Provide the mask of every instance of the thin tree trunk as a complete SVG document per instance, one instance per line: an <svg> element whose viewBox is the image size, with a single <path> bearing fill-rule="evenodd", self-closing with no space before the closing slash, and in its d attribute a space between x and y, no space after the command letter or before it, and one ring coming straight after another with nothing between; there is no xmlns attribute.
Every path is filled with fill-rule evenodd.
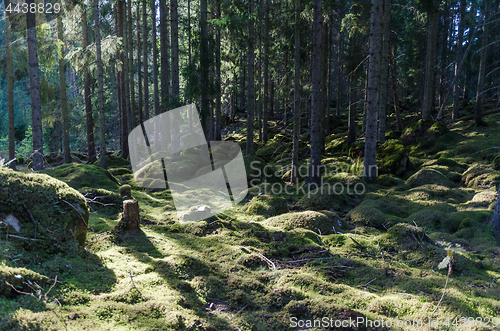
<svg viewBox="0 0 500 331"><path fill-rule="evenodd" d="M83 67L84 79L84 95L86 115L86 128L87 138L88 158L87 163L93 163L96 159L96 155L94 133L94 121L92 105L91 92L91 78L89 72L88 66ZM85 7L82 6L82 19L81 17L82 25L82 44L83 48L87 53L88 41L87 11Z"/></svg>
<svg viewBox="0 0 500 331"><path fill-rule="evenodd" d="M39 78L39 71L37 47L36 25L35 18L35 14L29 11L26 15L27 25L27 38L29 65L30 87L31 113L32 121L33 152L32 159L32 168L35 170L43 169L43 139L41 113L41 102ZM27 0L28 7L34 4L34 0Z"/></svg>
<svg viewBox="0 0 500 331"><path fill-rule="evenodd" d="M322 23L322 0L313 0L313 17L312 40L312 80L311 125L311 158L310 189L314 189L320 186L321 178L320 168L321 158L321 124L322 118L321 77L321 49L322 33L321 29Z"/></svg>
<svg viewBox="0 0 500 331"><path fill-rule="evenodd" d="M57 15L57 24L58 38L60 43L59 66L60 92L61 105L62 115L62 137L63 145L64 163L70 163L71 159L69 137L69 127L68 110L67 103L66 80L66 70L64 60L64 53L65 49L64 45L63 26L61 13Z"/></svg>
<svg viewBox="0 0 500 331"><path fill-rule="evenodd" d="M389 57L389 37L391 10L391 0L383 0L383 8L382 39L383 37L382 48L380 82L380 95L378 135L378 139L381 143L385 142L386 126L386 121L387 117L386 108L388 100L388 91Z"/></svg>
<svg viewBox="0 0 500 331"><path fill-rule="evenodd" d="M99 118L100 140L100 153L99 157L100 161L100 166L105 169L107 168L106 161L106 150L105 133L106 127L104 109L104 92L103 71L101 43L100 19L99 6L99 0L94 0L95 41L96 45L96 58L98 90L98 98Z"/></svg>
<svg viewBox="0 0 500 331"><path fill-rule="evenodd" d="M465 22L465 18L466 0L460 0L459 20L457 40L455 54L456 52L455 67L455 76L457 77L459 74L459 65L463 55L463 38ZM460 85L457 80L457 82L454 86L453 95L453 103L452 120L459 118L459 105L460 89ZM444 103L447 100L443 100Z"/></svg>
<svg viewBox="0 0 500 331"><path fill-rule="evenodd" d="M188 64L190 64L192 63L191 56L191 20L190 7L191 1L189 0L187 0L187 6L188 24Z"/></svg>
<svg viewBox="0 0 500 331"><path fill-rule="evenodd" d="M449 1L447 0L445 2L443 16L443 29L441 37L442 37L441 42L441 50L440 73L439 101L439 105L443 104L444 95L446 88L445 83L447 80L447 67L446 67L448 59L448 36L450 32L450 23L449 25L450 17L450 10Z"/></svg>
<svg viewBox="0 0 500 331"><path fill-rule="evenodd" d="M263 128L262 135L264 144L268 141L268 125L269 103L269 40L270 20L269 16L270 4L270 0L266 0L265 7L265 26L264 49L264 100L263 115Z"/></svg>
<svg viewBox="0 0 500 331"><path fill-rule="evenodd" d="M128 81L130 68L129 63L129 48L128 37L129 39L128 30L128 19L131 19L127 14L127 10L126 3L122 2L123 13L122 24L123 41L124 49L124 53L122 54L123 72L122 78L124 93L124 102L126 123L125 124L125 136L124 138L125 142L126 150L122 150L122 157L127 158L129 154L128 143L128 134L132 131L131 111L130 94L129 85Z"/></svg>
<svg viewBox="0 0 500 331"><path fill-rule="evenodd" d="M247 91L248 98L247 107L247 131L246 150L246 154L248 155L253 153L253 128L255 105L255 98L254 75L254 64L255 60L254 45L255 40L254 31L254 23L252 17L254 9L254 0L249 0L248 5L248 9L250 17L248 21L248 46L247 61L248 71L247 78L248 76Z"/></svg>
<svg viewBox="0 0 500 331"><path fill-rule="evenodd" d="M148 58L148 38L147 17L147 4L146 0L142 0L143 10L143 22L142 20L143 28L142 32L143 34L143 65L144 71L143 84L144 100L143 98L144 106L144 120L148 120L150 116L149 109L149 78L148 67L149 63Z"/></svg>
<svg viewBox="0 0 500 331"><path fill-rule="evenodd" d="M356 124L357 102L357 88L356 72L353 72L349 84L349 104L348 127L348 131L346 143L349 146L355 142L356 138Z"/></svg>
<svg viewBox="0 0 500 331"><path fill-rule="evenodd" d="M160 0L160 38L161 60L161 87L162 99L161 101L162 113L167 111L170 106L169 94L170 96L170 82L169 73L170 69L168 48L169 44L168 37L169 33L168 26L168 13L169 11L165 0Z"/></svg>
<svg viewBox="0 0 500 331"><path fill-rule="evenodd" d="M200 18L200 32L201 36L200 45L200 65L201 73L200 77L201 79L200 83L201 101L201 118L207 140L209 140L209 98L208 75L208 54L208 38L207 15L208 8L207 7L207 0L200 0L200 9L201 13Z"/></svg>
<svg viewBox="0 0 500 331"><path fill-rule="evenodd" d="M136 18L137 40L137 57L138 79L138 113L139 123L142 124L144 120L143 105L143 101L142 70L141 55L142 51L141 34L140 6L138 2L136 5Z"/></svg>
<svg viewBox="0 0 500 331"><path fill-rule="evenodd" d="M216 80L215 84L216 98L215 121L215 126L214 139L218 141L221 140L221 106L222 108L221 99L221 57L220 53L221 45L221 31L220 27L216 27L216 43L215 48L216 54L216 64L215 69L216 71L215 75ZM216 18L220 20L221 12L221 6L220 1L217 1L216 14Z"/></svg>
<svg viewBox="0 0 500 331"><path fill-rule="evenodd" d="M337 101L336 108L336 117L340 118L341 114L342 101L343 97L343 72L344 50L344 44L345 34L343 29L341 29L341 22L339 22L338 28L340 32L339 33L338 57L337 60L337 98L336 96ZM342 16L343 18L346 12L342 9Z"/></svg>
<svg viewBox="0 0 500 331"><path fill-rule="evenodd" d="M15 135L14 112L14 84L13 63L13 59L11 47L12 38L11 35L11 29L9 15L6 15L6 23L5 21L6 29L6 54L7 76L7 86L8 109L8 121L9 131L8 135L9 143L9 161L12 161L9 166L12 169L16 170L15 151ZM9 0L4 0L5 9L9 6Z"/></svg>
<svg viewBox="0 0 500 331"><path fill-rule="evenodd" d="M136 102L134 77L133 52L132 21L133 23L132 12L132 0L127 0L128 28L128 38L127 43L128 41L129 61L129 79L130 103L130 110L128 118L129 132L137 125L136 116Z"/></svg>
<svg viewBox="0 0 500 331"><path fill-rule="evenodd" d="M179 104L180 100L179 79L179 54L178 31L178 0L171 0L171 36L172 68L172 94L174 99L173 101L176 108Z"/></svg>
<svg viewBox="0 0 500 331"><path fill-rule="evenodd" d="M294 63L294 96L293 111L294 115L293 126L293 138L292 161L291 177L290 178L291 183L298 183L298 165L299 161L298 157L299 149L300 121L300 109L299 105L300 99L300 0L295 0L295 18Z"/></svg>
<svg viewBox="0 0 500 331"><path fill-rule="evenodd" d="M125 89L125 74L124 70L125 66L125 58L124 49L119 49L117 56L120 61L123 64L121 69L117 73L118 102L119 106L120 118L121 125L120 126L120 143L121 155L123 158L127 158L129 153L128 150L128 144L127 113ZM124 23L125 9L123 0L118 0L116 6L116 26L117 36L124 38Z"/></svg>
<svg viewBox="0 0 500 331"><path fill-rule="evenodd" d="M328 64L328 26L327 22L322 22L321 45L321 53L320 57L321 63L321 84L320 88L321 106L322 115L321 116L321 139L320 143L321 153L323 154L325 150L325 141L327 134L329 117L329 113L328 108L326 103L327 99L327 91L328 69L327 62Z"/></svg>
<svg viewBox="0 0 500 331"><path fill-rule="evenodd" d="M433 89L433 85L435 68L434 64L437 34L437 29L439 16L436 7L429 11L428 26L427 46L426 61L426 71L424 87L424 92L422 108L421 115L422 119L430 119L432 109L433 99L432 101Z"/></svg>
<svg viewBox="0 0 500 331"><path fill-rule="evenodd" d="M156 14L156 0L151 0L152 24L152 32L153 40L152 38L153 60L153 82L154 82L153 86L154 114L157 115L161 114L160 109L158 79L158 67L157 62L158 62L157 39L157 30L156 25L157 21Z"/></svg>
<svg viewBox="0 0 500 331"><path fill-rule="evenodd" d="M484 16L483 25L484 23L483 31L481 47L480 56L480 62L477 87L476 92L475 117L474 117L477 125L483 125L485 124L482 118L482 102L483 98L482 93L485 80L485 75L488 50L488 40L489 24L486 24L489 18L490 0L485 0Z"/></svg>
<svg viewBox="0 0 500 331"><path fill-rule="evenodd" d="M377 142L376 138L377 132L377 116L379 112L380 80L380 74L381 54L380 49L381 45L381 12L382 0L372 0L370 34L370 55L368 73L367 100L366 119L365 149L364 150L364 168L363 177L370 181L374 180L378 175L376 165L376 150Z"/></svg>
<svg viewBox="0 0 500 331"><path fill-rule="evenodd" d="M393 98L394 108L396 120L396 130L400 132L402 132L403 128L402 119L401 120L400 109L400 102L397 93L397 85L396 66L393 54L391 49L389 54L390 58L390 67L392 78L392 88Z"/></svg>

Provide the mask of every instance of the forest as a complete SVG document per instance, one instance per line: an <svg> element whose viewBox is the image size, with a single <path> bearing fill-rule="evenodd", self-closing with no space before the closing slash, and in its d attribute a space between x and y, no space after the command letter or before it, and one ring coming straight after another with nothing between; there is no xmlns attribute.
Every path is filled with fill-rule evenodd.
<svg viewBox="0 0 500 331"><path fill-rule="evenodd" d="M63 0L2 0L0 10L0 330L500 330L500 153L500 0L492 0ZM214 175L223 182L218 186L207 177Z"/></svg>

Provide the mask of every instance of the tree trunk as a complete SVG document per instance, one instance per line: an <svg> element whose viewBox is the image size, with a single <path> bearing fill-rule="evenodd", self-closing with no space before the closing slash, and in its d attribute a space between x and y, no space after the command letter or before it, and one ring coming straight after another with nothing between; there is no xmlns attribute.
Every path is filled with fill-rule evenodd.
<svg viewBox="0 0 500 331"><path fill-rule="evenodd" d="M380 96L378 132L378 139L381 143L385 142L386 126L386 121L387 117L386 108L388 100L388 91L389 57L389 47L391 8L391 0L383 0L382 31L382 49L380 73Z"/></svg>
<svg viewBox="0 0 500 331"><path fill-rule="evenodd" d="M390 58L390 63L391 61L390 67L392 79L392 88L393 98L394 108L396 120L396 130L400 132L402 132L403 128L402 119L401 120L400 109L400 103L397 92L397 85L396 66L395 62L394 57L392 54L392 50L391 49L389 54Z"/></svg>
<svg viewBox="0 0 500 331"><path fill-rule="evenodd" d="M322 33L321 29L322 23L322 0L313 0L313 16L312 39L312 80L311 125L311 161L310 184L310 189L314 189L320 186L321 178L320 168L321 158L321 124L322 118L321 77L321 47Z"/></svg>
<svg viewBox="0 0 500 331"><path fill-rule="evenodd" d="M12 42L10 20L8 15L6 15L6 23L5 21L6 29L6 54L7 76L7 80L8 116L8 121L9 131L8 135L9 143L9 161L12 161L9 166L12 169L16 170L15 151L15 135L14 112L14 84L13 63L13 59L11 47L10 43ZM9 0L4 0L5 8L9 7Z"/></svg>
<svg viewBox="0 0 500 331"><path fill-rule="evenodd" d="M138 201L134 199L131 199L123 201L123 211L122 216L118 224L115 229L115 231L123 231L138 230L140 225L140 218Z"/></svg>
<svg viewBox="0 0 500 331"><path fill-rule="evenodd" d="M119 49L117 54L117 58L123 63L122 67L117 73L118 105L119 103L120 121L121 122L120 129L120 144L121 154L123 158L128 158L128 146L127 113L126 101L125 92L125 77L124 73L125 63L125 58L124 54L123 49ZM116 28L117 36L123 38L124 36L124 21L125 9L123 0L118 0L116 6Z"/></svg>
<svg viewBox="0 0 500 331"><path fill-rule="evenodd" d="M157 62L158 62L157 39L157 29L156 25L157 21L156 14L156 0L151 0L152 28L152 35L153 63L152 62L153 68L153 80L154 84L153 85L154 115L159 115L160 113L159 97L158 78L158 67Z"/></svg>
<svg viewBox="0 0 500 331"><path fill-rule="evenodd" d="M97 68L98 96L99 121L100 137L100 152L99 156L100 166L105 169L107 168L106 161L106 150L105 133L106 127L104 109L104 90L103 73L103 69L101 43L100 19L99 6L99 0L94 0L95 41L96 45L96 64Z"/></svg>
<svg viewBox="0 0 500 331"><path fill-rule="evenodd" d="M320 144L321 154L323 154L325 150L325 139L328 134L327 130L328 130L329 113L326 102L327 100L327 91L328 69L327 62L328 64L328 26L327 22L322 22L321 43L321 52L320 59L321 63L320 67L321 77L320 91L321 105L321 109L322 113L321 118L321 129Z"/></svg>
<svg viewBox="0 0 500 331"><path fill-rule="evenodd" d="M483 97L482 95L485 78L485 75L487 59L488 40L489 24L486 24L489 18L490 0L485 0L484 16L483 25L484 23L483 31L481 47L480 58L480 63L476 93L475 116L475 120L477 125L483 125L485 124L482 118L482 101Z"/></svg>
<svg viewBox="0 0 500 331"><path fill-rule="evenodd" d="M377 142L376 138L377 132L377 116L379 112L380 80L381 50L381 12L382 0L372 0L370 32L369 43L370 41L370 56L368 72L367 100L366 119L365 149L364 150L364 168L363 177L370 181L374 180L378 175L376 165L376 150Z"/></svg>
<svg viewBox="0 0 500 331"><path fill-rule="evenodd" d="M441 50L440 73L439 101L438 104L441 105L444 101L444 94L446 90L446 83L448 79L447 74L448 70L447 66L448 58L448 38L450 31L450 23L449 25L450 17L450 10L449 1L447 0L445 2L443 16L442 14L443 28L441 32Z"/></svg>
<svg viewBox="0 0 500 331"><path fill-rule="evenodd" d="M143 106L142 71L141 55L142 51L141 34L140 6L138 2L136 5L136 17L137 39L137 57L138 79L138 113L139 123L142 124L144 120Z"/></svg>
<svg viewBox="0 0 500 331"><path fill-rule="evenodd" d="M144 106L144 120L148 120L150 116L149 109L149 80L148 67L149 63L148 58L148 38L147 15L147 4L146 0L142 0L143 10L143 22L142 20L143 28L143 65L144 71L143 84L144 100L143 98Z"/></svg>
<svg viewBox="0 0 500 331"><path fill-rule="evenodd" d="M127 43L128 41L129 61L129 79L130 103L130 110L128 118L129 132L137 125L136 116L136 107L134 75L133 57L133 53L132 22L133 21L132 14L132 1L127 1L128 27L128 38Z"/></svg>
<svg viewBox="0 0 500 331"><path fill-rule="evenodd" d="M122 77L124 98L124 102L125 112L124 117L126 118L125 129L125 135L124 137L126 150L122 150L122 157L127 158L129 154L128 141L128 134L132 131L131 114L130 92L128 80L130 68L129 63L129 47L128 38L129 40L128 29L127 10L126 3L122 1L123 14L122 23L123 42L124 48L124 53L122 54L123 62L123 73Z"/></svg>
<svg viewBox="0 0 500 331"><path fill-rule="evenodd" d="M63 147L64 163L71 163L71 159L69 137L68 109L67 104L66 81L66 70L64 60L64 53L65 49L64 45L63 26L61 12L57 16L57 24L58 38L60 43L59 66L60 92L61 105L62 115L62 135Z"/></svg>
<svg viewBox="0 0 500 331"><path fill-rule="evenodd" d="M96 159L96 155L94 133L94 121L92 105L91 90L91 78L89 72L88 66L83 67L84 79L84 95L86 115L86 129L87 137L88 159L88 164L93 163ZM82 15L81 19L82 23L82 46L87 53L88 41L87 12L85 6L84 8L82 5Z"/></svg>
<svg viewBox="0 0 500 331"><path fill-rule="evenodd" d="M208 58L209 54L208 45L208 38L207 15L208 8L207 7L207 0L200 0L200 9L201 13L200 18L200 32L201 36L200 45L200 59L201 79L200 83L201 101L201 118L206 138L209 138L208 134L209 132L209 98L208 75Z"/></svg>
<svg viewBox="0 0 500 331"><path fill-rule="evenodd" d="M340 21L338 25L339 33L338 55L337 60L337 90L336 103L337 101L336 108L336 117L340 118L341 114L341 110L343 95L343 73L344 51L344 44L345 34ZM346 16L344 10L342 10L342 17Z"/></svg>
<svg viewBox="0 0 500 331"><path fill-rule="evenodd" d="M169 32L168 27L168 8L165 0L160 0L160 32L161 66L161 88L162 98L161 103L162 113L167 111L169 108L170 82L169 73L170 69L169 60L168 45L169 47L168 36Z"/></svg>
<svg viewBox="0 0 500 331"><path fill-rule="evenodd" d="M357 102L357 81L356 76L357 78L356 72L352 72L349 84L349 104L348 127L348 131L346 144L349 146L355 142L356 138L356 124Z"/></svg>
<svg viewBox="0 0 500 331"><path fill-rule="evenodd" d="M262 118L263 124L262 136L264 144L268 142L268 125L269 103L269 42L270 34L269 36L270 24L269 12L270 8L270 0L266 0L265 7L265 26L264 49L264 93L263 120Z"/></svg>
<svg viewBox="0 0 500 331"><path fill-rule="evenodd" d="M295 18L294 63L294 95L293 112L294 116L293 123L293 139L292 162L291 176L290 179L291 183L298 183L298 167L299 161L298 157L299 149L300 123L300 109L299 105L300 99L300 0L295 0Z"/></svg>
<svg viewBox="0 0 500 331"><path fill-rule="evenodd" d="M456 52L455 68L454 72L456 78L459 74L459 65L463 55L462 49L464 29L465 23L465 18L466 0L460 0L459 21L458 29L458 33L455 54ZM454 86L453 95L453 103L452 120L455 120L459 118L459 105L460 89L459 78ZM447 102L444 99L443 102Z"/></svg>
<svg viewBox="0 0 500 331"><path fill-rule="evenodd" d="M254 23L252 17L254 9L254 0L249 0L248 5L248 9L250 17L248 20L248 44L247 63L248 69L247 78L248 76L247 91L248 98L247 107L247 131L246 150L246 154L248 155L253 153L253 128L255 105L254 69L255 56L254 49Z"/></svg>
<svg viewBox="0 0 500 331"><path fill-rule="evenodd" d="M437 37L437 29L439 16L438 13L437 8L433 8L429 11L428 24L427 46L426 61L426 70L424 88L424 92L421 115L422 119L430 119L432 109L433 99L432 101L433 89L433 85L435 68L434 64L435 58L436 41Z"/></svg>
<svg viewBox="0 0 500 331"><path fill-rule="evenodd" d="M171 37L172 65L172 93L173 97L174 107L178 106L180 101L179 80L179 54L178 31L178 0L171 0Z"/></svg>
<svg viewBox="0 0 500 331"><path fill-rule="evenodd" d="M26 13L27 27L27 38L29 65L30 87L31 110L32 124L33 150L32 159L32 168L35 170L43 169L43 139L41 113L41 102L39 78L39 71L37 45L35 14L29 11ZM27 0L28 7L35 3L33 0Z"/></svg>
<svg viewBox="0 0 500 331"><path fill-rule="evenodd" d="M221 86L221 57L220 53L221 45L221 31L220 27L216 27L216 43L215 47L216 55L215 80L216 101L215 118L215 126L214 139L218 141L221 140ZM217 1L216 14L216 18L220 20L221 12L221 6L220 1Z"/></svg>

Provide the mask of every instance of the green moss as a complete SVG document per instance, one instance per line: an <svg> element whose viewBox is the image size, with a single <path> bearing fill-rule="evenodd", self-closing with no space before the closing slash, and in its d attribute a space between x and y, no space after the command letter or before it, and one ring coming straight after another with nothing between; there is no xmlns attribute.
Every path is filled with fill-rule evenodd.
<svg viewBox="0 0 500 331"><path fill-rule="evenodd" d="M406 184L412 187L416 187L421 186L427 184L434 184L449 187L454 187L454 184L445 176L440 172L436 170L432 169L427 169L425 168L420 170L416 173L407 179Z"/></svg>
<svg viewBox="0 0 500 331"><path fill-rule="evenodd" d="M261 215L267 218L270 217L280 215L288 212L288 208L287 203L285 198L269 195L259 195L254 197L253 199L244 206L243 211L250 215Z"/></svg>
<svg viewBox="0 0 500 331"><path fill-rule="evenodd" d="M315 211L323 210L342 211L347 205L347 198L345 194L337 194L328 191L329 186L325 186L323 187L309 192L297 202L294 206L295 208L299 208L302 210L317 210Z"/></svg>
<svg viewBox="0 0 500 331"><path fill-rule="evenodd" d="M427 208L419 211L411 215L408 219L412 225L414 221L418 226L423 227L430 229L440 228L443 223L449 218L444 212Z"/></svg>
<svg viewBox="0 0 500 331"><path fill-rule="evenodd" d="M395 188L399 190L405 190L409 188L405 183L404 181L399 178L398 178L393 175L381 175L375 180L374 184L381 187L386 188Z"/></svg>
<svg viewBox="0 0 500 331"><path fill-rule="evenodd" d="M384 144L380 146L377 156L379 167L379 173L384 174L393 174L397 176L402 176L406 171L408 163L408 151L400 140L393 139L391 140L387 140Z"/></svg>
<svg viewBox="0 0 500 331"><path fill-rule="evenodd" d="M384 213L377 208L378 205L376 201L370 200L365 199L362 203L348 213L346 217L354 223L356 224L370 226L379 229L384 229L384 225L386 221L387 217Z"/></svg>
<svg viewBox="0 0 500 331"><path fill-rule="evenodd" d="M71 163L68 164L64 164L53 168L46 169L40 172L56 178L66 183L72 188L77 189L84 187L91 187L109 190L116 190L119 186L118 181L106 170L94 165Z"/></svg>
<svg viewBox="0 0 500 331"><path fill-rule="evenodd" d="M21 229L15 234L27 238L37 239L31 242L27 240L20 240L14 241L21 252L25 249L32 250L41 249L40 254L46 255L58 250L64 250L67 245L71 246L76 240L81 246L85 246L89 213L85 198L78 192L62 182L45 174L26 174L0 168L0 215L5 216L11 214L18 220ZM6 238L7 229L0 227L0 237L2 241ZM10 234L16 231L11 229Z"/></svg>
<svg viewBox="0 0 500 331"><path fill-rule="evenodd" d="M334 232L333 228L337 223L338 217L335 213L327 211L318 212L314 211L305 211L303 212L299 212L283 214L278 216L267 219L264 223L266 225L279 228L288 231L299 228L306 229L316 232L321 231L321 234L329 234Z"/></svg>

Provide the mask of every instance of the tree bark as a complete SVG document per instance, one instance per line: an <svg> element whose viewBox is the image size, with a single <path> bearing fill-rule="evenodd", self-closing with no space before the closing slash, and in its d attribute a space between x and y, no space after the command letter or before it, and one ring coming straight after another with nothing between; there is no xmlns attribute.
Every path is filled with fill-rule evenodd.
<svg viewBox="0 0 500 331"><path fill-rule="evenodd" d="M169 60L169 55L168 51L169 41L168 37L169 33L168 26L168 10L166 0L160 0L160 32L161 66L161 90L162 96L161 103L162 113L167 111L169 108L170 82L169 73L170 69Z"/></svg>
<svg viewBox="0 0 500 331"><path fill-rule="evenodd" d="M216 64L215 69L215 84L216 98L215 121L215 126L214 139L218 141L221 140L221 106L222 108L221 99L221 56L220 52L221 46L221 31L220 27L216 27L216 36L215 55L216 59L215 60ZM221 6L220 1L217 1L216 14L216 18L220 20L221 14Z"/></svg>
<svg viewBox="0 0 500 331"><path fill-rule="evenodd" d="M366 122L365 144L364 153L364 166L363 177L372 182L378 175L376 165L376 150L377 142L376 138L377 132L377 116L379 112L380 80L381 48L381 12L382 0L372 0L371 16L370 23L370 54L368 74Z"/></svg>
<svg viewBox="0 0 500 331"><path fill-rule="evenodd" d="M153 61L152 65L153 67L153 82L154 82L153 86L154 114L159 116L160 112L159 92L158 71L158 67L157 63L158 61L157 38L157 30L156 23L157 25L156 4L156 0L151 0L152 29L152 34L153 40L152 38Z"/></svg>
<svg viewBox="0 0 500 331"><path fill-rule="evenodd" d="M298 173L298 167L299 161L298 157L299 149L300 121L300 109L299 105L300 99L300 0L295 0L295 20L294 53L294 96L293 111L294 115L293 126L293 138L292 161L291 177L290 178L291 183L297 183L299 178Z"/></svg>
<svg viewBox="0 0 500 331"><path fill-rule="evenodd" d="M254 9L254 0L249 0L248 5L248 10L250 17L248 21L248 44L247 63L248 71L247 76L248 80L247 85L247 93L248 97L247 106L247 131L246 150L246 154L248 155L253 153L253 128L255 105L254 69L255 56L254 49L254 38L255 40L254 31L254 24L252 16Z"/></svg>
<svg viewBox="0 0 500 331"><path fill-rule="evenodd" d="M142 74L142 70L141 55L142 51L141 34L141 25L140 10L140 6L138 2L136 5L136 18L137 40L137 57L138 79L138 113L139 123L142 124L144 120L143 105L143 97Z"/></svg>
<svg viewBox="0 0 500 331"><path fill-rule="evenodd" d="M171 0L171 43L172 61L171 66L172 72L172 92L174 107L178 106L180 101L179 80L179 54L178 31L178 0Z"/></svg>
<svg viewBox="0 0 500 331"><path fill-rule="evenodd" d="M456 52L455 67L454 71L456 78L459 74L459 65L463 55L463 38L465 22L465 18L466 0L460 0L459 19L458 31L455 54ZM459 118L459 109L460 85L457 80L457 82L454 86L453 93L453 103L452 120ZM447 102L444 99L443 102Z"/></svg>
<svg viewBox="0 0 500 331"><path fill-rule="evenodd" d="M69 127L68 110L67 103L66 80L66 71L64 59L64 53L65 49L64 45L63 26L61 12L57 16L57 24L58 38L60 43L59 66L60 92L61 105L62 115L62 135L63 147L64 163L71 163L71 159L69 137Z"/></svg>
<svg viewBox="0 0 500 331"><path fill-rule="evenodd" d="M270 26L270 20L269 16L270 4L270 0L266 0L265 7L265 26L264 49L264 95L263 117L263 127L262 134L263 142L267 144L268 138L268 126L269 104L269 42L270 34L269 36Z"/></svg>
<svg viewBox="0 0 500 331"><path fill-rule="evenodd" d="M101 41L100 19L99 6L99 0L94 0L95 41L96 45L96 64L97 68L98 96L99 118L100 142L100 152L99 156L100 166L105 169L107 168L106 161L106 150L105 133L106 127L104 109L104 92L103 71Z"/></svg>
<svg viewBox="0 0 500 331"><path fill-rule="evenodd" d="M435 67L434 65L438 22L439 17L437 8L433 8L429 10L428 16L428 29L427 42L426 65L426 70L424 86L424 92L421 115L422 119L430 119L432 109L433 99L432 97L433 93L433 86Z"/></svg>
<svg viewBox="0 0 500 331"><path fill-rule="evenodd" d="M120 143L121 155L124 159L128 157L128 145L127 112L125 92L125 58L123 49L119 49L117 56L121 63L122 61L122 68L117 71L117 78L118 99L121 125L120 126ZM123 0L118 0L116 6L116 31L118 37L124 38L124 21L125 9Z"/></svg>
<svg viewBox="0 0 500 331"><path fill-rule="evenodd" d="M12 38L11 35L11 29L9 15L6 15L6 54L7 76L7 83L8 113L8 121L9 131L8 135L9 145L8 147L9 151L9 161L12 161L9 166L12 169L16 170L15 151L15 134L14 111L14 84L13 63L13 59L11 47ZM9 6L9 0L4 0L5 9Z"/></svg>
<svg viewBox="0 0 500 331"><path fill-rule="evenodd" d="M29 11L26 13L27 27L27 38L29 65L30 87L31 113L32 121L33 152L32 157L32 168L35 170L43 169L44 165L43 160L43 139L41 113L41 102L39 76L39 70L37 44L35 14ZM27 0L28 7L34 4L34 0Z"/></svg>
<svg viewBox="0 0 500 331"><path fill-rule="evenodd" d="M130 110L128 118L129 132L137 125L136 108L136 102L134 77L133 52L132 21L133 23L132 12L132 0L127 1L128 27L128 41L129 61L129 79L130 103Z"/></svg>
<svg viewBox="0 0 500 331"><path fill-rule="evenodd" d="M322 118L321 77L321 47L322 33L321 29L322 23L322 0L313 0L313 16L312 39L312 86L311 131L311 161L310 184L310 189L314 189L320 186L321 178L320 168L321 158L321 124Z"/></svg>
<svg viewBox="0 0 500 331"><path fill-rule="evenodd" d="M480 63L479 70L477 87L476 92L475 117L474 117L477 125L483 125L485 124L482 118L482 102L483 98L482 93L485 80L485 75L487 59L489 24L486 24L489 18L490 0L485 0L484 16L483 25L484 23L483 31L481 47L480 58Z"/></svg>
<svg viewBox="0 0 500 331"><path fill-rule="evenodd" d="M88 66L83 67L84 81L84 94L86 117L86 125L87 141L88 157L87 161L89 164L94 162L96 159L96 155L94 133L94 121L92 105L91 92L91 79L89 71ZM87 48L88 46L88 36L87 13L86 8L82 6L82 15L81 19L82 23L82 45L85 52L88 52Z"/></svg>
<svg viewBox="0 0 500 331"><path fill-rule="evenodd" d="M386 121L387 117L386 108L388 100L388 85L389 63L389 47L391 10L391 0L383 0L383 13L382 17L383 21L382 26L382 48L380 82L380 97L378 131L378 139L381 143L385 142L386 126Z"/></svg>
<svg viewBox="0 0 500 331"><path fill-rule="evenodd" d="M148 67L149 63L148 58L148 38L147 17L147 4L146 0L142 0L143 10L143 22L142 20L143 28L143 66L144 70L143 75L143 89L144 95L143 99L144 111L144 120L148 120L150 116L149 109L149 77Z"/></svg>
<svg viewBox="0 0 500 331"><path fill-rule="evenodd" d="M200 9L201 13L200 18L200 32L201 36L200 45L200 59L201 79L200 83L201 91L201 119L204 126L205 135L208 142L209 126L209 98L208 75L208 62L209 62L208 58L209 54L208 45L208 38L207 15L208 8L207 7L207 0L200 0Z"/></svg>

